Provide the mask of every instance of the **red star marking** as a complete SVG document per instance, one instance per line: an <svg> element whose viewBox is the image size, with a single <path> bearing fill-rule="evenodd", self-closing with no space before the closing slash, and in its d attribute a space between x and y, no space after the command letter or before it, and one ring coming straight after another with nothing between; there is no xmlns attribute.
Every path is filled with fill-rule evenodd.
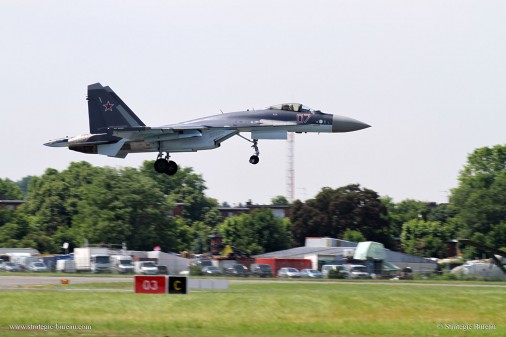
<svg viewBox="0 0 506 337"><path fill-rule="evenodd" d="M112 111L112 108L114 104L111 104L108 100L106 104L103 104L103 105L105 108L105 112L108 111Z"/></svg>

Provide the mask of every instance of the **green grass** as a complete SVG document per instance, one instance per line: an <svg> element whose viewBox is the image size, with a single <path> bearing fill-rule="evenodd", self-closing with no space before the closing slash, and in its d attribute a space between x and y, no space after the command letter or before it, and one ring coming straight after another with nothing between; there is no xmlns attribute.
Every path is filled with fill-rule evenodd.
<svg viewBox="0 0 506 337"><path fill-rule="evenodd" d="M349 336L506 336L505 287L468 286L464 287L412 285L354 284L340 282L302 284L294 283L273 283L231 284L230 289L225 291L194 291L187 295L145 295L121 292L87 292L61 291L61 289L132 289L130 284L80 285L49 288L45 290L0 291L0 336L110 336L177 337L278 336L282 337ZM63 329L42 331L14 331L9 328L9 324L65 324L90 325L93 329L84 331ZM444 324L476 324L495 324L496 330L465 331L448 329ZM442 324L443 329L438 329L438 324Z"/></svg>

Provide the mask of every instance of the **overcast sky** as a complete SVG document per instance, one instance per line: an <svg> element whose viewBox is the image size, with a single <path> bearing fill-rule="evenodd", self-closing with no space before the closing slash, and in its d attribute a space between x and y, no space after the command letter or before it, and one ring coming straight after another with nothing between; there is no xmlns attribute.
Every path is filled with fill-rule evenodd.
<svg viewBox="0 0 506 337"><path fill-rule="evenodd" d="M124 1L0 1L0 125L1 153L0 177L16 181L28 175L42 175L48 167L64 170L71 162L85 160L95 165L117 167L139 167L143 161L157 158L155 153L130 155L124 159L82 154L62 148L49 148L41 145L50 139L88 133L86 90L88 84L99 82L112 88L146 124L156 126L175 123L224 112L264 107L284 102L300 102L312 108L361 120L373 126L368 129L346 134L295 134L295 197L301 199L313 198L324 186L335 188L355 182L398 201L409 198L426 201L445 202L451 188L456 187L459 171L474 148L506 143L506 1L355 1L258 1ZM287 142L278 140L260 140L260 163L254 167L247 161L253 153L249 143L234 136L214 150L191 153L176 153L171 157L181 166L190 166L205 179L210 197L233 204L252 199L254 203L268 203L273 196L286 194Z"/></svg>

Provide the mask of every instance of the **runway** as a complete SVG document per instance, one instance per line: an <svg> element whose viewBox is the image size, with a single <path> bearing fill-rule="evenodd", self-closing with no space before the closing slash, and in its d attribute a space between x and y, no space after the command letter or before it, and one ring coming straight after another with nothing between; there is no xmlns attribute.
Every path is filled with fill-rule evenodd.
<svg viewBox="0 0 506 337"><path fill-rule="evenodd" d="M67 279L69 284L103 283L126 282L134 283L133 276L119 276L115 277L101 276L69 276L65 275L59 276L11 276L0 273L0 290L40 289L46 286L57 285L61 285L61 280ZM353 280L337 281L296 280L264 279L229 279L231 284L238 283L303 283L319 285L338 283L344 286L349 285L361 285L368 286L379 285L402 286L425 286L448 287L501 287L506 288L506 283L491 283L493 284L466 282L426 282L387 280L376 281L366 280L351 281Z"/></svg>
<svg viewBox="0 0 506 337"><path fill-rule="evenodd" d="M65 275L59 276L8 276L0 274L0 290L19 289L23 289L53 285L60 285L62 280L68 280L68 284L104 283L113 282L133 282L133 277L115 277L93 276L69 276Z"/></svg>

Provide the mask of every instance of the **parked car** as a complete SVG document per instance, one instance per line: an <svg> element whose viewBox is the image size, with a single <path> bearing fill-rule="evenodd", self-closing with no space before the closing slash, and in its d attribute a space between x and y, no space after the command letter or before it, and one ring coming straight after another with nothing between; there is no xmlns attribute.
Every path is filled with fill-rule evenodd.
<svg viewBox="0 0 506 337"><path fill-rule="evenodd" d="M349 278L349 272L345 270L344 266L342 265L323 265L321 269L322 274L323 278L328 278L329 271L332 270L338 271L341 275L342 273L343 278Z"/></svg>
<svg viewBox="0 0 506 337"><path fill-rule="evenodd" d="M6 262L5 264L4 262L4 267L3 267L5 271L12 272L21 272L22 270L21 266L19 264L11 262Z"/></svg>
<svg viewBox="0 0 506 337"><path fill-rule="evenodd" d="M317 270L313 269L304 269L300 271L301 277L310 278L322 278L323 276L321 272Z"/></svg>
<svg viewBox="0 0 506 337"><path fill-rule="evenodd" d="M370 276L368 272L366 267L362 265L345 265L346 270L349 274L349 278L356 279L363 279L370 278Z"/></svg>
<svg viewBox="0 0 506 337"><path fill-rule="evenodd" d="M47 266L44 263L40 262L32 262L28 265L27 269L32 272L47 272L48 270Z"/></svg>
<svg viewBox="0 0 506 337"><path fill-rule="evenodd" d="M273 272L271 268L268 264L253 264L250 266L251 274L257 277L273 277Z"/></svg>
<svg viewBox="0 0 506 337"><path fill-rule="evenodd" d="M249 276L249 271L246 266L245 266L242 264L235 264L230 267L226 268L225 267L224 273L225 275L232 276L241 277L245 277Z"/></svg>
<svg viewBox="0 0 506 337"><path fill-rule="evenodd" d="M201 268L204 275L214 276L218 276L222 275L222 273L218 267L214 266L205 266Z"/></svg>
<svg viewBox="0 0 506 337"><path fill-rule="evenodd" d="M278 273L278 277L297 278L301 277L301 275L297 268L284 267L284 268L279 269Z"/></svg>

